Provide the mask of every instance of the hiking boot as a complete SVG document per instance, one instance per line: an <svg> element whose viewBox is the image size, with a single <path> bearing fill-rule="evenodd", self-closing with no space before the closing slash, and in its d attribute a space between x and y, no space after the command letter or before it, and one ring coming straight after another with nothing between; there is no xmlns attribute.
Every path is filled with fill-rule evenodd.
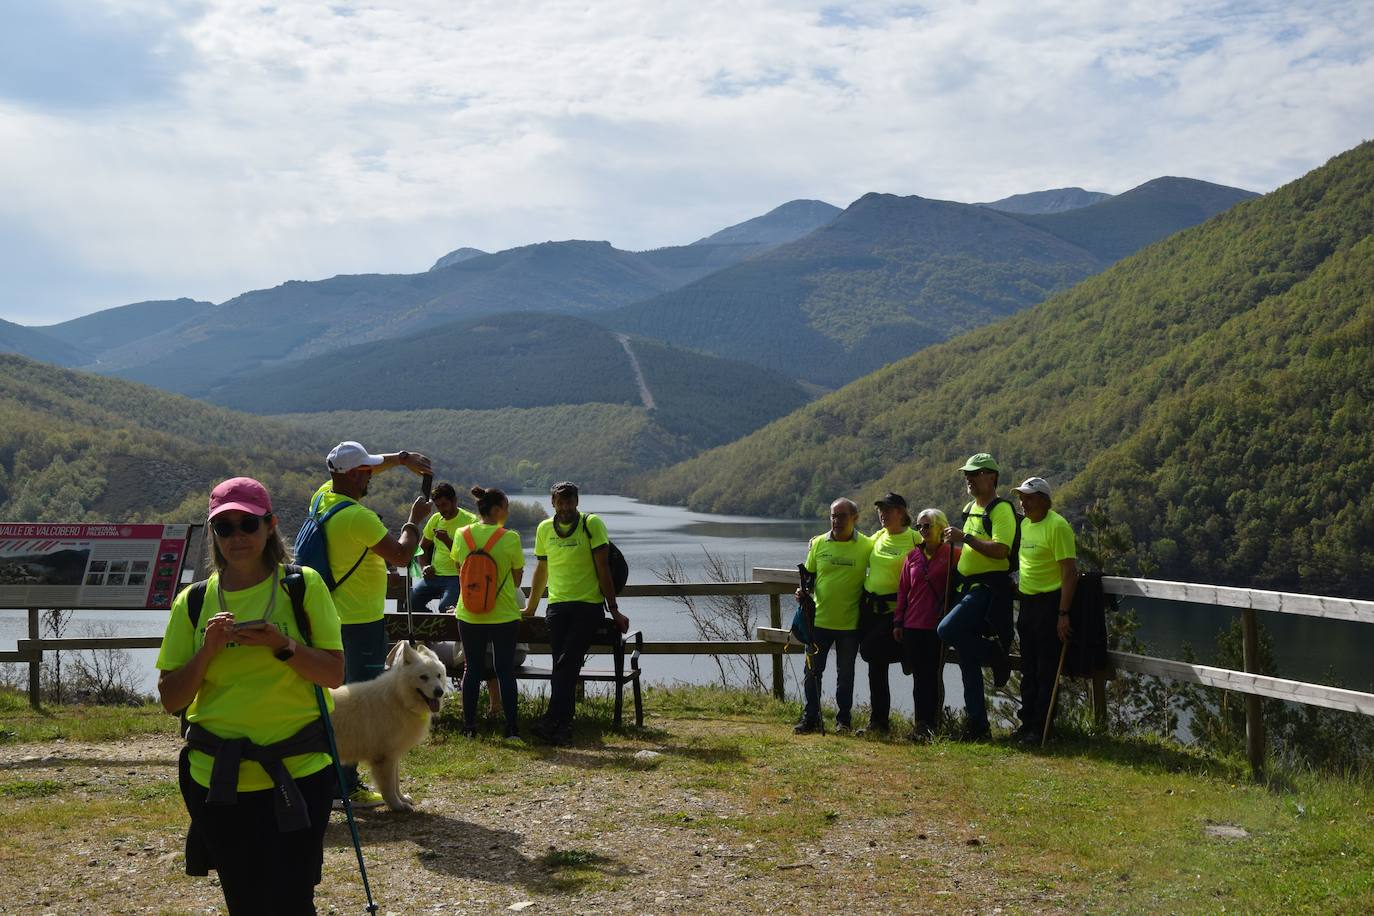
<svg viewBox="0 0 1374 916"><path fill-rule="evenodd" d="M360 809L375 808L383 805L385 801L381 793L361 784L351 792L349 798L349 803L355 810Z"/></svg>
<svg viewBox="0 0 1374 916"><path fill-rule="evenodd" d="M991 739L991 730L987 727L980 729L972 729L967 727L962 730L959 736L959 741L967 743L985 743Z"/></svg>
<svg viewBox="0 0 1374 916"><path fill-rule="evenodd" d="M794 726L794 734L807 734L816 732L820 730L820 725L819 721L807 720L803 719Z"/></svg>
<svg viewBox="0 0 1374 916"><path fill-rule="evenodd" d="M515 746L524 746L525 744L524 740L518 732L513 732L505 735L502 740L505 744Z"/></svg>
<svg viewBox="0 0 1374 916"><path fill-rule="evenodd" d="M477 729L473 726L464 726L460 731L461 735L466 738L473 739L477 739Z"/></svg>
<svg viewBox="0 0 1374 916"><path fill-rule="evenodd" d="M916 744L928 744L932 742L934 737L934 731L927 727L919 726L912 731L908 737L909 741Z"/></svg>
<svg viewBox="0 0 1374 916"><path fill-rule="evenodd" d="M888 723L870 723L868 726L857 729L853 732L855 737L866 737L870 736L875 738L884 739L888 737L890 733L890 727Z"/></svg>
<svg viewBox="0 0 1374 916"><path fill-rule="evenodd" d="M833 733L836 735L847 735L851 734L851 726L847 723L837 723Z"/></svg>
<svg viewBox="0 0 1374 916"><path fill-rule="evenodd" d="M1015 745L1026 748L1040 747L1042 735L1037 733L1034 729L1022 729L1013 734L1012 740Z"/></svg>

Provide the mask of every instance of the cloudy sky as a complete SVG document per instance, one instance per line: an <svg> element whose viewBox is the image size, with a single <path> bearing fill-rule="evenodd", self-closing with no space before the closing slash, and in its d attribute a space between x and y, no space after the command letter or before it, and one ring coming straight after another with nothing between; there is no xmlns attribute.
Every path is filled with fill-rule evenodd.
<svg viewBox="0 0 1374 916"><path fill-rule="evenodd" d="M342 273L420 271L453 247L500 249L548 239L605 239L630 250L684 243L800 196L846 205L869 190L976 202L1066 184L1117 193L1161 174L1188 176L1267 192L1374 134L1374 3L1033 0L819 5L758 0L594 3L425 0L362 3L104 0L15 0L0 7L0 318L40 325L124 302L182 296L221 301L245 290Z"/></svg>

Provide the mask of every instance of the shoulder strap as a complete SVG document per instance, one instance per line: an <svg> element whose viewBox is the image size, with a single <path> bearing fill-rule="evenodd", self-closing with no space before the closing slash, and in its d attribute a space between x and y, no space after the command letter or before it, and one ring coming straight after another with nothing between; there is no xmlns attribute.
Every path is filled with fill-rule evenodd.
<svg viewBox="0 0 1374 916"><path fill-rule="evenodd" d="M306 586L301 566L288 564L283 566L287 574L282 581L282 586L287 592L290 598L296 624L303 637L304 642L308 645L312 645L312 634L310 622L305 607L305 598Z"/></svg>
<svg viewBox="0 0 1374 916"><path fill-rule="evenodd" d="M464 541L470 553L475 552L477 550L474 538L473 538L470 525L464 527L461 532Z"/></svg>
<svg viewBox="0 0 1374 916"><path fill-rule="evenodd" d="M507 530L503 527L498 526L484 546L483 551L490 554L497 542L503 537Z"/></svg>
<svg viewBox="0 0 1374 916"><path fill-rule="evenodd" d="M188 614L193 631L198 627L198 623L203 607L208 588L208 579L195 582L190 586L187 598Z"/></svg>

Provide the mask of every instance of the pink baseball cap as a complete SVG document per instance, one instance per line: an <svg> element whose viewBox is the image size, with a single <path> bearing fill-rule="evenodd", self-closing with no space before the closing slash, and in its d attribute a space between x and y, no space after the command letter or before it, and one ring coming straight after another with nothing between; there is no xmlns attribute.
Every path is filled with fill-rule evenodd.
<svg viewBox="0 0 1374 916"><path fill-rule="evenodd" d="M212 490L209 500L209 512L208 516L211 520L223 512L235 510L258 516L265 516L272 512L271 501L267 490L261 483L254 479L246 477L237 477L223 481Z"/></svg>

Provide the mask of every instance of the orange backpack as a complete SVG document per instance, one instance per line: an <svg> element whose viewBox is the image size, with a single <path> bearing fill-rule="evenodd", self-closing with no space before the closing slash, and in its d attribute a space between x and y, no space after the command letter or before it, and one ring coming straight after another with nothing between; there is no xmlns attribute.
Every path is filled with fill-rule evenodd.
<svg viewBox="0 0 1374 916"><path fill-rule="evenodd" d="M465 526L461 533L469 552L462 562L460 573L461 604L468 613L476 615L489 613L493 608L504 581L497 584L498 564L490 552L507 530L499 526L481 549L477 547L472 537L471 526Z"/></svg>

